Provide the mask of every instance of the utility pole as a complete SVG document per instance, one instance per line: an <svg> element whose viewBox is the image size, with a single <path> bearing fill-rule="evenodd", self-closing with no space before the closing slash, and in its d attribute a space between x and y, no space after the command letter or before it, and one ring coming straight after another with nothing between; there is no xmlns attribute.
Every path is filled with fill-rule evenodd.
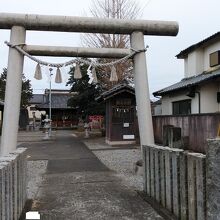
<svg viewBox="0 0 220 220"><path fill-rule="evenodd" d="M49 95L49 114L50 124L49 133L49 137L51 137L52 133L52 113L51 115L52 110L51 112L52 106L51 91L51 78L53 74L52 75L52 70L54 69L50 68L49 67L50 76L50 80L49 84L50 82Z"/></svg>

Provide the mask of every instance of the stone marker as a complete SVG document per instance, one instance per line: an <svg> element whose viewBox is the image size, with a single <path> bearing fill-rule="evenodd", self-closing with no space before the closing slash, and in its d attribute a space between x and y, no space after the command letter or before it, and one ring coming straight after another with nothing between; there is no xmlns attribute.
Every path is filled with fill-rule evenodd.
<svg viewBox="0 0 220 220"><path fill-rule="evenodd" d="M181 135L181 128L177 127L169 127L168 130L168 146L171 148L178 148L182 149L183 147Z"/></svg>
<svg viewBox="0 0 220 220"><path fill-rule="evenodd" d="M168 135L170 128L175 127L172 125L163 125L163 133L162 131L163 139L163 146L168 146L169 140L168 139Z"/></svg>

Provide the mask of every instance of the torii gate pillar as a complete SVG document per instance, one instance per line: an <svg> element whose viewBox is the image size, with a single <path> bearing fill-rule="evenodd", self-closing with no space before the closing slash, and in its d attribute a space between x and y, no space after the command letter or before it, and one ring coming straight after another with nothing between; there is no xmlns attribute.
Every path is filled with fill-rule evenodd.
<svg viewBox="0 0 220 220"><path fill-rule="evenodd" d="M5 95L4 113L4 117L2 129L2 138L1 142L0 155L6 155L16 149L17 142L18 124L19 121L21 93L22 85L22 76L23 70L24 56L15 49L10 47L9 51L8 60L7 77ZM23 44L25 43L26 35L26 31L24 27L18 26L14 26L11 28L10 43L14 45Z"/></svg>
<svg viewBox="0 0 220 220"><path fill-rule="evenodd" d="M148 84L147 68L145 52L141 52L134 55L133 62L134 67L135 91L137 108L138 116L139 129L141 145L145 145L154 144L154 138L153 129L152 118L150 100L150 96ZM136 50L142 50L145 48L144 41L144 34L141 32L133 32L131 35L131 47Z"/></svg>

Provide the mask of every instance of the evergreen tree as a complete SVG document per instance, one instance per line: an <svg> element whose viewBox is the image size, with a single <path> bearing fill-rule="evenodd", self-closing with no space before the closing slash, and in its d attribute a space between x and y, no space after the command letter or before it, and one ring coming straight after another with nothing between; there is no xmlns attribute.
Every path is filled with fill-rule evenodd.
<svg viewBox="0 0 220 220"><path fill-rule="evenodd" d="M22 77L22 84L21 101L21 106L22 108L26 108L28 105L29 100L32 98L33 90L31 87L31 82L28 78L27 80L23 74ZM0 100L3 100L4 102L5 94L6 83L7 75L7 70L8 69L4 68L2 73L0 75Z"/></svg>
<svg viewBox="0 0 220 220"><path fill-rule="evenodd" d="M77 108L77 113L84 118L85 118L90 115L103 115L105 111L105 107L104 103L99 103L94 99L99 96L102 92L101 86L98 84L88 84L89 78L87 74L88 65L83 64L80 67L82 75L82 79L74 79L74 75L75 67L72 67L69 72L70 76L69 81L68 79L67 85L71 85L71 92L76 92L77 94L69 99L68 101L68 105L72 107Z"/></svg>

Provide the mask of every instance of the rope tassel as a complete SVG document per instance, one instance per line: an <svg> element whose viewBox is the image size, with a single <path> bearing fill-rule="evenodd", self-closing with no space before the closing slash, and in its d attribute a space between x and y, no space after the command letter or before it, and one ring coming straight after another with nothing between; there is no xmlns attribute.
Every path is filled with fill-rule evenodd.
<svg viewBox="0 0 220 220"><path fill-rule="evenodd" d="M55 82L56 83L62 83L62 77L61 72L59 66L56 71Z"/></svg>
<svg viewBox="0 0 220 220"><path fill-rule="evenodd" d="M40 80L42 79L42 73L40 64L38 63L36 66L34 77L35 79Z"/></svg>
<svg viewBox="0 0 220 220"><path fill-rule="evenodd" d="M95 67L93 67L92 72L93 81L94 83L98 83L97 75L96 72Z"/></svg>
<svg viewBox="0 0 220 220"><path fill-rule="evenodd" d="M111 72L110 81L113 82L117 82L118 80L118 78L115 66L112 66L111 68Z"/></svg>
<svg viewBox="0 0 220 220"><path fill-rule="evenodd" d="M77 62L76 64L74 74L74 79L81 79L82 78L81 69L80 71L80 66Z"/></svg>

